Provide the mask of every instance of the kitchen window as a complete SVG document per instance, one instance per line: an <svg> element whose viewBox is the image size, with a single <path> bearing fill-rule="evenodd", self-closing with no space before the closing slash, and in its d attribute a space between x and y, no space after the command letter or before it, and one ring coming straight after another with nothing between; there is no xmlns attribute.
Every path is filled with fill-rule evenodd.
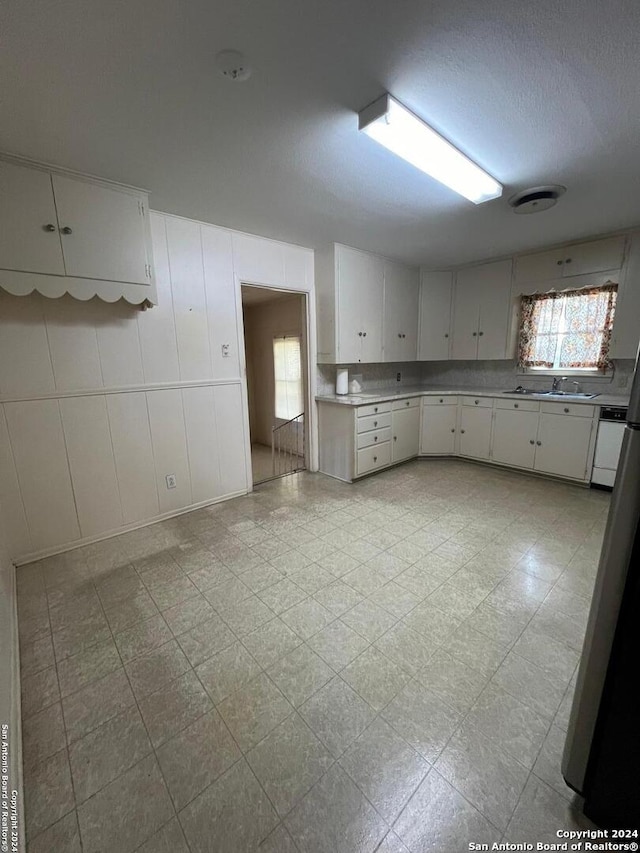
<svg viewBox="0 0 640 853"><path fill-rule="evenodd" d="M303 412L303 398L301 348L301 336L287 335L274 338L273 343L274 376L275 392L275 418L286 421L296 417Z"/></svg>
<svg viewBox="0 0 640 853"><path fill-rule="evenodd" d="M601 286L561 291L553 291L522 296L518 346L518 364L520 368L541 372L553 372L602 373L610 366L608 356L614 317L618 284L609 282Z"/></svg>

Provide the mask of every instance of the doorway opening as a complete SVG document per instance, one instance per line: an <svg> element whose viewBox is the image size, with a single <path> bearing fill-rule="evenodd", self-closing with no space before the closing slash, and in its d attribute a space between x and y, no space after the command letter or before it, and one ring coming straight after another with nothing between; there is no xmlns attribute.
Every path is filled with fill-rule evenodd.
<svg viewBox="0 0 640 853"><path fill-rule="evenodd" d="M307 381L307 307L305 294L243 284L241 288L245 347L245 355L251 449L252 477L254 485L306 469L308 452L306 406L308 394Z"/></svg>

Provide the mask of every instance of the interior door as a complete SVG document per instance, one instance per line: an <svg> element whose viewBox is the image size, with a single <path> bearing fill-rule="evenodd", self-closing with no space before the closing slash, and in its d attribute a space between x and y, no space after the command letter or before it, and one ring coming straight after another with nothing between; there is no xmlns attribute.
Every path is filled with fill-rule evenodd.
<svg viewBox="0 0 640 853"><path fill-rule="evenodd" d="M51 180L49 172L0 161L0 269L60 275L65 273Z"/></svg>
<svg viewBox="0 0 640 853"><path fill-rule="evenodd" d="M62 175L53 175L52 179L60 229L66 274L70 276L143 284L150 284L147 266L145 223L140 198L134 194Z"/></svg>

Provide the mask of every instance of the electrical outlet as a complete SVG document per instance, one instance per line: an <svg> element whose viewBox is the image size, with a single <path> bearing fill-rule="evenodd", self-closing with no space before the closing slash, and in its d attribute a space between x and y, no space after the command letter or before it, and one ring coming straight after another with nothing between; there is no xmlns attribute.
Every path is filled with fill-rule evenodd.
<svg viewBox="0 0 640 853"><path fill-rule="evenodd" d="M166 480L166 485L167 489L172 489L176 488L177 484L177 479L175 474L167 474L165 478Z"/></svg>
<svg viewBox="0 0 640 853"><path fill-rule="evenodd" d="M230 344L228 343L224 343L221 345L222 357L225 358L229 358L230 356Z"/></svg>
<svg viewBox="0 0 640 853"><path fill-rule="evenodd" d="M396 376L396 380L397 382L401 382L401 377L402 379L401 372L397 372Z"/></svg>

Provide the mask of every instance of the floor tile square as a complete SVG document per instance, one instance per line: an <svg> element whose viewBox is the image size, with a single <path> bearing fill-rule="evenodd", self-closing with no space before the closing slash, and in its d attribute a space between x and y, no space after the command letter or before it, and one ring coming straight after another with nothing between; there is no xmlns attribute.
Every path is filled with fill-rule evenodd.
<svg viewBox="0 0 640 853"><path fill-rule="evenodd" d="M341 620L337 619L308 640L307 644L336 672L340 670L365 650L370 645L368 641L345 624Z"/></svg>
<svg viewBox="0 0 640 853"><path fill-rule="evenodd" d="M243 644L262 667L266 669L271 666L302 643L302 639L279 618L275 618L261 626L255 631L243 637Z"/></svg>
<svg viewBox="0 0 640 853"><path fill-rule="evenodd" d="M236 642L236 637L219 615L215 616L181 635L178 639L179 644L191 665L195 667L223 649L228 647Z"/></svg>
<svg viewBox="0 0 640 853"><path fill-rule="evenodd" d="M115 635L114 639L119 652L124 662L131 660L172 639L173 635L163 617L158 614L127 629Z"/></svg>
<svg viewBox="0 0 640 853"><path fill-rule="evenodd" d="M302 644L268 669L268 673L270 677L293 706L298 708L312 695L334 677L334 671L315 653L306 644Z"/></svg>
<svg viewBox="0 0 640 853"><path fill-rule="evenodd" d="M562 700L567 685L566 681L560 682L550 677L539 667L518 655L514 652L510 652L497 670L492 680L494 684L514 696L544 717L551 719L557 711Z"/></svg>
<svg viewBox="0 0 640 853"><path fill-rule="evenodd" d="M339 757L358 736L371 722L375 716L375 711L344 682L338 677L336 677L318 691L299 708L300 714L335 758Z"/></svg>
<svg viewBox="0 0 640 853"><path fill-rule="evenodd" d="M31 767L44 760L62 749L66 748L66 737L61 705L59 701L24 720L22 726L22 736L23 766Z"/></svg>
<svg viewBox="0 0 640 853"><path fill-rule="evenodd" d="M30 768L25 767L24 785L26 834L28 840L38 835L73 809L75 804L68 758L66 748Z"/></svg>
<svg viewBox="0 0 640 853"><path fill-rule="evenodd" d="M393 627L382 636L376 640L375 647L411 675L415 675L427 664L437 647L434 642L415 632L407 624L399 623Z"/></svg>
<svg viewBox="0 0 640 853"><path fill-rule="evenodd" d="M273 611L256 596L252 595L230 607L220 611L220 615L238 638L250 633L261 625L273 619L274 615Z"/></svg>
<svg viewBox="0 0 640 853"><path fill-rule="evenodd" d="M373 853L388 829L386 824L348 776L339 766L335 764L286 818L285 823L301 853Z"/></svg>
<svg viewBox="0 0 640 853"><path fill-rule="evenodd" d="M271 586L258 593L258 597L276 614L280 614L302 601L308 597L307 593L291 579L287 577Z"/></svg>
<svg viewBox="0 0 640 853"><path fill-rule="evenodd" d="M198 595L175 605L163 611L163 617L171 630L175 636L179 636L197 625L217 615L214 609L202 595Z"/></svg>
<svg viewBox="0 0 640 853"><path fill-rule="evenodd" d="M218 704L248 683L261 672L261 667L241 643L236 642L209 658L203 663L196 667L195 672L207 691L214 704Z"/></svg>
<svg viewBox="0 0 640 853"><path fill-rule="evenodd" d="M369 599L365 599L353 608L342 615L342 621L348 625L371 642L373 642L389 630L398 620L392 614L375 604Z"/></svg>
<svg viewBox="0 0 640 853"><path fill-rule="evenodd" d="M218 709L234 738L242 750L246 752L263 738L284 719L293 712L293 708L272 681L263 673L228 697L219 704Z"/></svg>
<svg viewBox="0 0 640 853"><path fill-rule="evenodd" d="M368 648L341 671L341 678L349 684L374 710L379 711L386 706L410 679L409 674L373 646Z"/></svg>
<svg viewBox="0 0 640 853"><path fill-rule="evenodd" d="M211 700L195 673L190 670L181 676L139 701L139 707L154 748L159 746L213 707Z"/></svg>
<svg viewBox="0 0 640 853"><path fill-rule="evenodd" d="M308 598L281 614L282 620L298 634L305 641L323 629L336 618L333 614L312 598Z"/></svg>
<svg viewBox="0 0 640 853"><path fill-rule="evenodd" d="M125 669L135 696L138 701L157 690L184 673L189 669L189 662L175 639L163 645L153 649L145 654L125 664Z"/></svg>
<svg viewBox="0 0 640 853"><path fill-rule="evenodd" d="M477 670L473 669L440 648L433 656L427 664L416 676L417 680L443 700L454 709L461 713L466 713L471 706L476 700L488 682L488 677Z"/></svg>
<svg viewBox="0 0 640 853"><path fill-rule="evenodd" d="M63 713L69 743L79 739L103 723L119 714L136 702L124 669L120 669L92 683L62 700Z"/></svg>

